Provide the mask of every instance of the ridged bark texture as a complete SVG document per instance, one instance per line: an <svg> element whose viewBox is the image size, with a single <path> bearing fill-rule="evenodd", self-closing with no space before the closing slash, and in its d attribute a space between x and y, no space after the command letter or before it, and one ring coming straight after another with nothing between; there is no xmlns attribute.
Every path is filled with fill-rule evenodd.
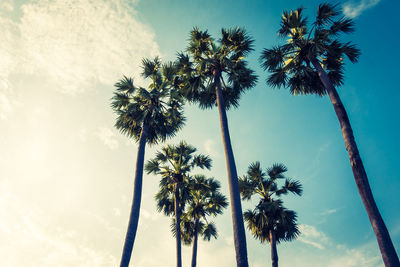
<svg viewBox="0 0 400 267"><path fill-rule="evenodd" d="M147 126L143 125L142 131L139 139L139 143L137 156L134 182L133 199L128 226L127 232L123 249L121 260L120 267L128 267L130 261L134 243L137 230L140 210L141 198L142 192L143 170L145 153L145 149L147 134Z"/></svg>
<svg viewBox="0 0 400 267"><path fill-rule="evenodd" d="M278 267L278 258L276 242L276 236L274 232L270 230L270 239L271 251L271 255L272 267Z"/></svg>
<svg viewBox="0 0 400 267"><path fill-rule="evenodd" d="M222 140L224 145L224 149L228 175L228 180L230 195L230 201L232 213L233 229L237 266L240 267L248 267L246 240L242 211L238 180L237 172L233 153L231 143L225 107L224 100L222 94L220 80L220 73L215 73L214 78L216 85L216 99L220 118L220 122L222 134Z"/></svg>
<svg viewBox="0 0 400 267"><path fill-rule="evenodd" d="M358 190L366 210L374 232L382 255L383 261L386 267L399 267L400 265L399 259L394 247L388 231L375 202L368 180L355 140L348 116L346 111L337 92L326 73L318 61L315 58L310 61L316 69L323 84L327 91L337 116L339 120L345 144L349 157L353 173Z"/></svg>
<svg viewBox="0 0 400 267"><path fill-rule="evenodd" d="M196 267L197 263L197 249L198 237L199 219L196 219L195 222L195 232L193 241L192 258L191 267Z"/></svg>
<svg viewBox="0 0 400 267"><path fill-rule="evenodd" d="M181 219L181 213L179 197L179 189L176 183L175 185L175 190L174 207L175 211L176 229L176 253L177 267L181 267L182 266L181 247L181 231L180 227Z"/></svg>

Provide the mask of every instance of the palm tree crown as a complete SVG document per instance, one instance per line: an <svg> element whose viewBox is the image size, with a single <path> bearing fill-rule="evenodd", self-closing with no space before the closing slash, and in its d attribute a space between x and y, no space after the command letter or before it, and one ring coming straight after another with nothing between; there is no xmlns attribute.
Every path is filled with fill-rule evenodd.
<svg viewBox="0 0 400 267"><path fill-rule="evenodd" d="M318 61L326 72L333 85L336 86L343 84L344 55L353 63L357 62L360 52L355 46L349 42L343 43L338 38L341 33L350 33L354 31L354 23L351 18L339 17L340 11L336 5L326 3L319 5L317 15L310 29L307 23L307 19L302 16L303 8L299 8L293 11L284 11L282 15L281 26L278 32L279 35L287 39L287 43L270 49L264 49L260 58L263 68L272 72L266 82L274 87L289 87L292 94L309 94L326 95L326 89L320 79L317 72L312 66L312 60Z"/></svg>
<svg viewBox="0 0 400 267"><path fill-rule="evenodd" d="M163 212L167 215L171 215L174 211L174 185L180 183L180 188L184 188L188 187L190 176L190 171L195 167L210 169L211 167L212 161L208 156L201 154L194 154L197 150L196 148L183 141L176 145L167 145L157 152L155 158L148 161L145 165L145 169L148 174L152 173L157 175L161 175L160 186L160 191L156 194L157 206L158 210ZM181 190L181 194L183 193L180 198L182 201L190 197L188 190Z"/></svg>
<svg viewBox="0 0 400 267"><path fill-rule="evenodd" d="M150 78L151 82L146 89L142 87L136 87L133 82L133 78L125 77L115 84L116 90L113 97L111 106L117 116L115 127L128 136L135 139L138 144L138 150L134 182L133 199L120 267L127 267L129 264L136 235L140 211L142 189L143 169L146 143L154 144L174 135L183 125L185 119L182 112L182 100L176 88L176 65L171 63L166 64L162 64L157 57L153 60L145 59L142 60L143 68L142 77L146 78Z"/></svg>
<svg viewBox="0 0 400 267"><path fill-rule="evenodd" d="M226 197L219 191L221 187L219 182L212 178L207 178L203 175L195 175L190 181L188 185L189 189L190 197L188 200L187 207L182 216L182 226L183 240L185 244L191 244L196 231L204 238L202 239L209 241L212 237L217 238L217 231L214 223L207 220L207 217L212 216L214 217L223 212L223 208L226 208L228 204ZM198 229L196 229L196 221L198 221Z"/></svg>
<svg viewBox="0 0 400 267"><path fill-rule="evenodd" d="M297 226L297 216L295 212L287 209L283 206L280 196L288 194L289 192L298 195L302 195L302 187L299 181L284 177L284 173L288 170L283 164L275 164L270 168L267 169L266 173L262 171L259 162L255 162L250 165L247 174L240 178L239 185L243 200L250 200L252 196L256 194L260 196L260 201L254 210L249 210L244 213L244 217L248 227L252 234L263 243L266 241L271 242L270 230L274 232L277 243L284 241L290 241L296 238L300 233ZM284 184L279 188L277 181L279 179L285 179ZM274 199L274 195L279 198Z"/></svg>
<svg viewBox="0 0 400 267"><path fill-rule="evenodd" d="M244 29L238 28L226 30L222 29L222 36L216 43L207 32L195 28L191 31L189 43L187 50L189 55L181 54L178 55L177 65L179 70L179 78L177 83L186 99L190 102L198 103L200 108L205 109L217 106L219 114L222 137L226 159L231 208L232 212L233 232L235 247L237 267L248 267L246 240L240 199L237 172L230 137L226 109L238 106L241 94L246 90L251 88L255 85L257 78L253 71L247 67L247 63L244 59L252 49L253 40L247 34Z"/></svg>
<svg viewBox="0 0 400 267"><path fill-rule="evenodd" d="M133 138L138 142L144 125L147 125L147 134L146 143L153 144L164 141L166 138L174 136L177 131L183 127L185 119L182 110L182 99L175 87L176 75L176 65L172 63L164 64L163 65L157 57L154 60L142 59L143 71L140 75L144 78L149 78L151 81L147 88L139 87L135 86L132 78L125 77L115 84L116 90L113 97L111 106L118 116L115 125L115 127L128 136Z"/></svg>
<svg viewBox="0 0 400 267"><path fill-rule="evenodd" d="M352 63L357 62L360 52L351 42L343 43L337 37L342 33L349 33L355 30L353 20L344 17L338 18L340 11L335 4L320 4L316 18L309 31L307 27L307 20L302 17L302 8L289 12L285 11L282 16L281 27L279 31L280 35L287 38L287 44L264 50L261 56L262 66L272 73L266 81L271 85L277 87L289 87L292 94L312 94L323 95L328 94L338 119L350 161L355 181L376 237L385 266L399 266L399 259L388 231L374 199L360 153L358 149L348 115L337 91L336 87L343 83L344 59L345 55Z"/></svg>
<svg viewBox="0 0 400 267"><path fill-rule="evenodd" d="M180 227L181 213L184 209L187 201L190 197L190 193L188 189L188 185L190 180L190 171L196 167L210 169L212 161L208 156L201 154L194 154L197 150L196 148L183 141L176 145L166 145L161 151L157 152L155 158L150 160L146 163L145 168L148 174L153 173L161 176L160 185L160 189L155 198L157 202L157 208L159 212L163 212L168 216L172 215L175 217L173 231L174 234L175 232L177 253L177 265L178 267L182 266L181 261L181 238Z"/></svg>
<svg viewBox="0 0 400 267"><path fill-rule="evenodd" d="M190 34L189 44L187 50L189 55L181 53L178 56L177 65L180 70L181 88L189 102L194 102L199 104L200 108L211 108L217 105L215 89L218 82L221 87L222 93L224 100L225 108L236 107L239 105L239 100L242 93L255 85L257 78L253 71L247 67L247 63L244 59L249 52L253 50L253 41L247 34L244 29L239 28L231 29L221 29L222 36L216 43L207 31L201 31L195 27Z"/></svg>

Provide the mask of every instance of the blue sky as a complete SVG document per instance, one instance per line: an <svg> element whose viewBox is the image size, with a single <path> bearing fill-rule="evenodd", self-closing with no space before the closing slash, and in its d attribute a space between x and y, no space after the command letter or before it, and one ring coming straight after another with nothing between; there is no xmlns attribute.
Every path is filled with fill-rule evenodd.
<svg viewBox="0 0 400 267"><path fill-rule="evenodd" d="M217 39L222 27L244 26L255 40L255 50L249 57L249 63L259 76L258 85L242 97L239 108L228 112L230 130L239 175L244 174L249 164L257 160L266 168L279 161L289 167L288 175L301 181L304 187L304 196L283 198L287 207L297 212L303 233L299 240L278 246L281 266L383 266L371 227L357 191L338 122L329 99L315 96L291 96L286 89L276 90L265 84L267 73L261 70L258 60L261 50L281 42L276 33L282 10L297 8L300 4L306 7L306 14L313 16L319 1L166 1L144 0L137 1L45 0L20 1L5 0L0 5L0 33L5 38L0 47L0 123L2 130L0 137L0 170L0 256L7 266L103 266L117 266L122 247L132 195L133 175L137 146L113 128L114 118L109 103L114 83L124 75L133 76L138 84L147 85L139 78L141 58L159 55L165 60L173 60L177 52L185 49L189 32L195 26L207 30ZM400 216L398 212L400 179L397 169L400 144L398 137L400 117L396 107L400 100L397 79L398 48L400 44L396 11L400 6L397 1L382 0L340 1L347 15L355 18L356 31L343 39L356 43L362 52L358 64L346 64L345 85L338 90L347 109L376 201L398 252L400 248ZM145 175L141 218L132 261L134 266L174 266L174 241L169 231L169 219L156 212L153 198L158 186L158 177ZM202 111L195 106L187 106L185 110L188 120L185 127L169 144L185 140L197 147L200 152L210 154L214 162L212 171L203 173L221 180L223 193L227 194L226 173L217 110ZM234 254L230 213L229 209L216 220L220 239L199 245L199 266L233 266ZM269 245L261 245L247 232L250 266L269 266ZM146 159L150 159L159 147L153 146L146 151ZM190 248L185 248L183 255L186 266L190 259ZM243 202L244 209L251 208L252 203Z"/></svg>

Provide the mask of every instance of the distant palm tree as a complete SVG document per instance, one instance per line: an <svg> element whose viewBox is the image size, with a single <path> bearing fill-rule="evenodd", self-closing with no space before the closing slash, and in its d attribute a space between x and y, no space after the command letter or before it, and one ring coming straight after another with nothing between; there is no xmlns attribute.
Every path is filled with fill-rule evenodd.
<svg viewBox="0 0 400 267"><path fill-rule="evenodd" d="M282 241L291 241L297 238L300 233L297 224L297 217L296 213L283 207L280 197L290 192L297 195L302 195L302 187L299 181L293 180L284 176L287 169L283 164L275 164L264 173L261 169L259 162L255 162L249 166L247 174L240 178L239 185L243 200L250 200L253 195L259 195L260 199L259 203L254 210L247 210L244 214L244 218L247 223L247 227L251 231L255 238L259 239L263 244L266 240L271 246L271 253L272 267L278 267L278 257L276 245ZM277 179L285 179L283 186L278 187ZM274 199L274 195L279 198Z"/></svg>
<svg viewBox="0 0 400 267"><path fill-rule="evenodd" d="M222 36L216 43L207 32L195 28L191 31L188 49L189 55L181 54L178 55L178 65L180 70L181 88L189 102L198 103L200 108L205 109L217 106L219 111L221 130L225 153L227 168L230 193L230 201L232 210L233 230L235 246L237 266L244 267L248 267L246 242L238 184L237 172L233 153L231 143L226 112L230 107L238 107L240 96L247 90L251 88L255 85L257 78L253 71L247 67L247 62L244 60L248 53L253 50L253 41L247 34L244 29L237 28L228 30L222 29Z"/></svg>
<svg viewBox="0 0 400 267"><path fill-rule="evenodd" d="M343 17L338 19L340 12L336 6L331 4L321 4L318 8L317 17L311 28L307 29L307 20L302 17L302 7L290 12L284 11L282 17L279 33L282 37L287 37L287 42L283 45L264 50L261 57L263 67L272 73L266 81L274 87L289 87L292 94L316 94L321 96L328 94L338 118L351 164L355 181L377 239L385 266L400 266L398 257L385 224L376 205L353 133L347 113L335 88L343 84L344 55L353 63L357 62L360 52L354 45L348 42L343 44L337 37L342 33L349 33L354 31L354 23L351 19Z"/></svg>
<svg viewBox="0 0 400 267"><path fill-rule="evenodd" d="M152 173L157 175L161 175L160 188L159 192L155 195L158 211L163 211L167 216L174 215L175 222L175 231L174 231L176 239L177 267L182 267L181 252L181 234L180 230L181 220L181 213L188 198L190 197L190 193L188 187L190 176L190 171L196 167L211 169L211 160L208 156L201 154L194 154L197 150L196 148L183 141L176 145L168 145L163 148L156 154L155 158L148 161L145 166L146 171L148 174Z"/></svg>
<svg viewBox="0 0 400 267"><path fill-rule="evenodd" d="M186 208L182 216L181 229L184 244L190 245L193 242L192 257L192 261L191 266L194 267L197 265L197 251L198 235L202 236L204 240L210 241L211 237L217 238L218 234L214 223L207 220L207 217L222 214L223 208L227 207L228 203L225 196L219 192L221 186L219 182L212 178L207 178L203 175L196 175L191 179L189 181L188 188L190 196L187 202Z"/></svg>
<svg viewBox="0 0 400 267"><path fill-rule="evenodd" d="M143 169L146 143L155 144L159 142L163 142L166 138L174 136L177 131L182 128L184 121L182 110L182 104L178 94L173 85L175 80L175 66L171 63L162 65L160 61L157 57L153 60L145 59L142 60L143 69L142 78L150 78L151 81L147 89L135 86L132 78L125 77L115 84L116 90L112 99L112 108L117 115L115 126L122 133L133 139L139 143L138 148L134 185L133 199L127 232L124 245L120 266L125 267L129 265L136 234L138 224L142 191Z"/></svg>

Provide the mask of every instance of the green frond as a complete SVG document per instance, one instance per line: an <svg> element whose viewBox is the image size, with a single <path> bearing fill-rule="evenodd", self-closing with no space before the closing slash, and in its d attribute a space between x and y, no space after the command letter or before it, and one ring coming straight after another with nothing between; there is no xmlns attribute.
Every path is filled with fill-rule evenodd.
<svg viewBox="0 0 400 267"><path fill-rule="evenodd" d="M160 76L160 73L161 63L158 57L156 57L152 60L146 58L142 59L142 76L145 78L150 78L154 79L156 77Z"/></svg>
<svg viewBox="0 0 400 267"><path fill-rule="evenodd" d="M350 33L354 32L355 28L355 24L353 20L348 18L342 18L337 21L334 21L329 29L330 34L337 35L341 33Z"/></svg>
<svg viewBox="0 0 400 267"><path fill-rule="evenodd" d="M159 161L155 160L156 159L152 159L148 161L147 161L145 165L145 170L147 173L148 174L152 173L157 174L160 172L160 165Z"/></svg>
<svg viewBox="0 0 400 267"><path fill-rule="evenodd" d="M122 79L117 82L114 86L116 87L116 90L127 95L132 94L135 92L136 88L134 85L133 80L132 78L127 77L124 75Z"/></svg>
<svg viewBox="0 0 400 267"><path fill-rule="evenodd" d="M274 163L272 167L268 168L267 171L268 176L274 179L284 178L284 173L287 172L287 168L284 164L280 163Z"/></svg>
<svg viewBox="0 0 400 267"><path fill-rule="evenodd" d="M358 59L361 53L361 51L355 46L357 45L352 44L349 42L344 44L343 44L341 48L341 52L345 54L349 59L352 63L354 63L358 62Z"/></svg>
<svg viewBox="0 0 400 267"><path fill-rule="evenodd" d="M112 108L117 114L120 113L121 109L126 109L129 105L131 102L131 97L126 93L115 92L114 95L111 100L112 100L111 105Z"/></svg>
<svg viewBox="0 0 400 267"><path fill-rule="evenodd" d="M224 52L228 54L233 53L240 57L244 57L255 48L253 48L254 41L247 33L244 28L236 27L237 28L223 29L221 31L222 38L218 41L220 42Z"/></svg>
<svg viewBox="0 0 400 267"><path fill-rule="evenodd" d="M301 196L303 191L301 183L299 181L290 179L291 178L287 178L284 185L281 189L276 192L276 195L279 196L283 194L287 194L289 192Z"/></svg>
<svg viewBox="0 0 400 267"><path fill-rule="evenodd" d="M267 70L272 71L282 67L284 63L285 58L287 51L285 51L282 47L278 46L276 47L271 48L273 49L264 49L260 57L260 61L262 62L262 66L264 70Z"/></svg>
<svg viewBox="0 0 400 267"><path fill-rule="evenodd" d="M338 6L330 3L322 3L324 4L320 4L317 10L317 15L315 23L318 26L322 26L325 24L332 22L333 18L340 14L340 11L338 10Z"/></svg>
<svg viewBox="0 0 400 267"><path fill-rule="evenodd" d="M245 175L241 177L240 176L238 182L239 186L239 190L241 194L243 200L250 200L253 194L255 194L256 188L257 188L257 184L255 181L251 180L249 176Z"/></svg>
<svg viewBox="0 0 400 267"><path fill-rule="evenodd" d="M289 11L283 11L280 28L278 32L279 35L284 37L287 36L291 36L295 33L295 29L305 29L307 24L307 20L304 18L302 18L302 13L303 9L304 8L300 7L298 9Z"/></svg>
<svg viewBox="0 0 400 267"><path fill-rule="evenodd" d="M161 72L163 78L167 81L171 83L173 83L177 73L177 68L175 64L176 63L170 62L167 63L162 65Z"/></svg>
<svg viewBox="0 0 400 267"><path fill-rule="evenodd" d="M216 227L214 223L212 221L204 226L204 228L202 232L203 240L206 241L210 241L213 236L216 240L218 236L218 235Z"/></svg>
<svg viewBox="0 0 400 267"><path fill-rule="evenodd" d="M194 156L193 161L193 166L199 167L203 169L203 168L210 169L212 165L212 161L211 158L205 155L201 154Z"/></svg>
<svg viewBox="0 0 400 267"><path fill-rule="evenodd" d="M277 68L279 69L274 70L267 79L266 82L273 87L277 87L278 88L282 87L286 87L288 78L287 72L282 68Z"/></svg>

